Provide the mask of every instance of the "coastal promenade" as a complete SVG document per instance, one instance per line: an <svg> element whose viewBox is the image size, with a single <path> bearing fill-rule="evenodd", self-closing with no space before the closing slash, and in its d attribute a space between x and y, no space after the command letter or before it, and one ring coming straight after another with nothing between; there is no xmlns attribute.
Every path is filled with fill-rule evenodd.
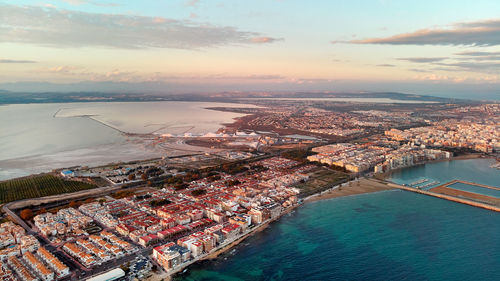
<svg viewBox="0 0 500 281"><path fill-rule="evenodd" d="M289 213L302 204L297 204L283 210L280 215L275 218L266 220L257 226L249 229L242 233L238 236L232 239L225 241L222 243L209 253L205 253L193 259L181 264L162 274L155 274L146 280L149 281L164 280L171 280L172 276L182 271L191 265L199 261L206 260L215 259L221 254L227 251L237 245L250 236L257 232L261 231L267 227L273 222L280 219L285 214Z"/></svg>

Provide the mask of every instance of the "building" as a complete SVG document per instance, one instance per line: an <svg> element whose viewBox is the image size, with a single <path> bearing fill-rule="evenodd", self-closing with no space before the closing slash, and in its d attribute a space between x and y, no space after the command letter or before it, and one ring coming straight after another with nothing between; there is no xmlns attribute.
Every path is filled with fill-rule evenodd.
<svg viewBox="0 0 500 281"><path fill-rule="evenodd" d="M62 277L69 275L70 273L69 267L67 266L63 263L45 248L41 247L42 248L39 248L37 253L49 266L50 267L56 272L59 278Z"/></svg>
<svg viewBox="0 0 500 281"><path fill-rule="evenodd" d="M168 271L182 263L182 258L181 254L177 251L173 249L170 248L176 244L172 243L169 243L164 245L156 247L153 250L153 256L158 263L167 271Z"/></svg>
<svg viewBox="0 0 500 281"><path fill-rule="evenodd" d="M38 275L45 281L51 281L55 279L55 275L53 271L52 271L43 264L35 255L30 252L26 252L23 257L27 264L31 266Z"/></svg>
<svg viewBox="0 0 500 281"><path fill-rule="evenodd" d="M139 238L139 244L143 246L144 247L146 247L157 242L158 242L159 239L157 235L153 234L148 234L150 235L143 236Z"/></svg>
<svg viewBox="0 0 500 281"><path fill-rule="evenodd" d="M115 280L121 278L125 276L125 272L121 269L119 268L115 268L115 269L88 279L86 280L89 281L110 281Z"/></svg>
<svg viewBox="0 0 500 281"><path fill-rule="evenodd" d="M240 225L234 224L230 224L226 226L220 231L224 234L225 239L231 240L232 239L236 238L236 236L240 233L241 227Z"/></svg>
<svg viewBox="0 0 500 281"><path fill-rule="evenodd" d="M8 259L8 263L14 270L20 278L21 280L26 281L36 281L37 279L30 271L18 258L14 256L10 256Z"/></svg>

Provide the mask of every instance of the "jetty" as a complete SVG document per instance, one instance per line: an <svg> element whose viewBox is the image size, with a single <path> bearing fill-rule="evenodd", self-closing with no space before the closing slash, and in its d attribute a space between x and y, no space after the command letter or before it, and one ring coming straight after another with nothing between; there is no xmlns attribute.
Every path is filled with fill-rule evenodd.
<svg viewBox="0 0 500 281"><path fill-rule="evenodd" d="M453 180L441 186L443 186L448 187L456 183L460 183L468 185L481 187L495 190L499 190L500 192L500 188L499 187L495 187L478 183L471 182L462 180Z"/></svg>
<svg viewBox="0 0 500 281"><path fill-rule="evenodd" d="M421 186L416 186L416 188L421 189L422 189L433 186L434 185L436 185L440 183L439 181L434 181L427 183Z"/></svg>
<svg viewBox="0 0 500 281"><path fill-rule="evenodd" d="M421 179L413 182L407 185L409 186L414 187L427 182L428 181L430 180L426 178L422 179Z"/></svg>
<svg viewBox="0 0 500 281"><path fill-rule="evenodd" d="M469 205L493 211L500 212L500 199L493 197L479 194L475 193L452 189L446 186L459 182L493 189L500 190L500 188L464 181L458 180L454 180L447 183L433 188L429 190L424 190L417 188L412 187L398 184L390 182L386 182L390 187L397 188L403 190L422 194L455 202Z"/></svg>

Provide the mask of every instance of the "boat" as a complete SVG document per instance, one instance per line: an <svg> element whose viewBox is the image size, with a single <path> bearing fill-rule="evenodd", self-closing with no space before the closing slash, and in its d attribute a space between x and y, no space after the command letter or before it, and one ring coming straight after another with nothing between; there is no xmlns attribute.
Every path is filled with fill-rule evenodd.
<svg viewBox="0 0 500 281"><path fill-rule="evenodd" d="M436 185L440 183L439 181L433 181L431 182L426 184L418 187L416 188L421 189L426 188L431 186Z"/></svg>
<svg viewBox="0 0 500 281"><path fill-rule="evenodd" d="M413 182L408 185L413 187L415 187L413 186L419 185L428 181L430 180L426 178L422 179L421 179Z"/></svg>

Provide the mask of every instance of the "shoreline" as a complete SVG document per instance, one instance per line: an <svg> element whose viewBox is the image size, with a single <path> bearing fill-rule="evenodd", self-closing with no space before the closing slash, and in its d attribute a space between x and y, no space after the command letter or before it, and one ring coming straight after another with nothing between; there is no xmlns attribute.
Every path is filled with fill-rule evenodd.
<svg viewBox="0 0 500 281"><path fill-rule="evenodd" d="M269 227L271 223L278 221L282 218L281 217L289 213L302 205L303 204L298 204L288 208L277 217L266 222L256 227L249 232L238 239L220 249L219 249L203 258L199 260L201 261L208 260L213 260L217 258L221 255L225 253L241 243L242 242L247 238L255 234L264 230Z"/></svg>
<svg viewBox="0 0 500 281"><path fill-rule="evenodd" d="M19 153L6 159L0 160L0 180L5 181L42 173L49 173L54 170L63 169L69 166L86 166L93 167L110 165L117 162L146 161L151 158L169 157L189 153L211 153L215 151L207 147L165 142L165 147L150 145L155 141L150 141L161 136L155 132L143 133L128 132L95 118L91 115L80 115L75 117L79 117L106 128L123 137L119 140L98 144L75 144L75 147L65 147L49 152L19 156ZM235 110L244 104L239 103L215 101L202 101L163 100L162 102L182 102L194 104L201 103L198 110L213 110L221 112L230 112L244 116L249 115L236 111L225 111L209 108L223 105L225 109L230 108L233 103ZM108 101L77 101L73 102L22 103L20 104L35 104L54 105L55 109L50 111L50 119L67 117L57 117L58 113L64 108L65 104L77 103L82 105L86 103L108 103ZM225 128L226 122L232 124L238 120L234 118L221 118L221 122L212 129L203 129L203 132L215 132L221 128ZM139 101L115 101L117 102L134 103L151 102L152 101ZM249 108L254 105L245 105ZM8 106L17 104L4 104ZM179 135L177 138L182 139Z"/></svg>
<svg viewBox="0 0 500 281"><path fill-rule="evenodd" d="M410 166L397 168L383 173L377 174L374 175L375 178L377 175L382 178L384 180L391 176L392 173L398 172L404 169L409 168L415 167L423 165L442 162L458 160L468 160L481 158L486 159L494 159L494 157L492 156L486 155L483 153L469 153L471 154L467 154L456 156L450 157L452 158L433 160L426 161Z"/></svg>
<svg viewBox="0 0 500 281"><path fill-rule="evenodd" d="M216 259L220 256L226 253L238 245L242 242L247 238L255 234L264 230L272 223L281 219L281 217L289 213L302 205L303 204L296 204L284 210L280 215L273 219L269 219L269 220L252 229L248 230L243 234L226 245L220 246L221 248L214 251L210 253L206 253L194 260L189 261L184 265L175 268L168 272L162 269L162 273L158 274L154 274L147 279L145 279L149 281L164 280L172 280L172 278L184 270L188 269L192 265L201 261L211 261Z"/></svg>
<svg viewBox="0 0 500 281"><path fill-rule="evenodd" d="M209 253L202 257L170 272L164 272L161 274L155 274L147 280L161 280L165 278L168 280L172 280L172 278L180 272L189 268L189 266L200 261L211 261L216 259L222 255L228 252L249 237L268 228L272 223L280 220L283 216L308 203L341 197L346 197L389 190L395 190L387 184L372 178L364 178L359 180L360 185L353 186L348 186L348 183L344 183L343 189L338 190L338 186L336 186L320 193L312 195L303 199L302 204L297 204L286 209L277 217L261 224L228 244L223 246L211 253Z"/></svg>
<svg viewBox="0 0 500 281"><path fill-rule="evenodd" d="M324 191L309 196L303 199L302 204L298 204L286 210L275 219L258 226L248 233L230 243L200 259L200 261L213 260L226 253L254 234L263 230L270 226L271 223L280 220L282 216L303 205L314 202L336 198L353 196L391 190L404 190L419 193L438 198L496 211L496 207L489 208L483 204L476 202L466 202L467 200L439 194L435 194L431 192L421 192L421 190L415 190L409 189L384 179L388 176L381 180L374 177L353 180L333 187ZM418 165L431 163L455 160L464 160L482 158L492 158L479 153L477 154L470 154L457 156L449 159L443 159L422 163ZM168 275L171 280L180 270L175 273ZM189 268L188 264L183 270ZM399 169L390 171L398 171Z"/></svg>

